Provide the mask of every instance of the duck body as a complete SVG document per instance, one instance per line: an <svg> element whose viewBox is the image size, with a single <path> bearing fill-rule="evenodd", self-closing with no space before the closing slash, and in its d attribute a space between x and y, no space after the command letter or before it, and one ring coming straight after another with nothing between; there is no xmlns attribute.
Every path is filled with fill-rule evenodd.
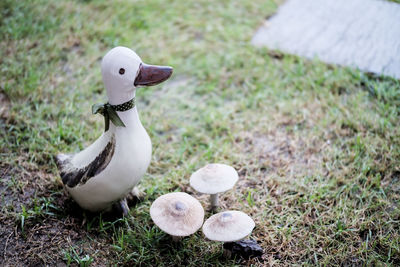
<svg viewBox="0 0 400 267"><path fill-rule="evenodd" d="M134 105L122 111L115 111L123 125L115 126L114 120L110 122L104 133L93 143L85 149L74 155L58 154L56 160L62 180L67 190L73 198L82 208L94 212L108 209L113 203L123 200L142 179L150 163L152 151L152 146L150 138L140 120L136 106ZM117 47L110 51L102 61L102 73L108 96L110 105L123 106L130 101L134 102L137 86L143 85L154 85L167 79L172 73L172 68L148 65L142 64L141 60L132 50L122 47ZM121 76L126 74L130 75L126 78ZM122 207L125 215L127 209Z"/></svg>
<svg viewBox="0 0 400 267"><path fill-rule="evenodd" d="M78 168L84 168L93 162L92 160L96 160L96 156L106 149L107 145L114 146L113 151L108 152L113 154L108 164L100 173L81 185L70 187L66 185L67 190L82 208L95 212L109 208L116 201L122 199L132 191L133 187L137 185L145 173L150 163L152 150L152 146L150 138L140 121L136 108L128 111L118 113L126 127L117 127L111 124L109 130L101 135L95 142L86 149L75 155L71 158L71 163Z"/></svg>

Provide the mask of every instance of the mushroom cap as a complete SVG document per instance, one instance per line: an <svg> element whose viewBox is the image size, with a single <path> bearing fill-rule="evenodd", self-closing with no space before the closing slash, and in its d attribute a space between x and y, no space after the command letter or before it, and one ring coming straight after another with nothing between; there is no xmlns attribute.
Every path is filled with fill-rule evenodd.
<svg viewBox="0 0 400 267"><path fill-rule="evenodd" d="M214 194L224 192L230 189L234 186L238 179L238 174L236 170L232 167L224 164L215 163L207 165L193 173L190 178L190 185L197 191L201 193L210 194Z"/></svg>
<svg viewBox="0 0 400 267"><path fill-rule="evenodd" d="M214 241L231 242L237 241L242 239L249 235L252 231L255 226L253 219L246 214L240 211L234 211L229 210L215 214L205 221L202 229L205 236L209 239Z"/></svg>
<svg viewBox="0 0 400 267"><path fill-rule="evenodd" d="M194 233L202 226L204 219L204 209L198 200L186 193L180 192L176 192L163 195L156 199L151 206L150 211L151 218L157 226L167 233L174 236L187 236Z"/></svg>

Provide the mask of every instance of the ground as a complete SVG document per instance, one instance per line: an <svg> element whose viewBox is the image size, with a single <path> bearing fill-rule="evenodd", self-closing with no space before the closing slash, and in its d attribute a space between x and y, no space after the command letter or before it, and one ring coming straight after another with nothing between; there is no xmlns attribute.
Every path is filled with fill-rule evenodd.
<svg viewBox="0 0 400 267"><path fill-rule="evenodd" d="M283 266L294 265L395 266L400 264L400 135L399 131L400 95L400 81L391 78L362 73L356 70L329 65L252 46L250 41L255 31L277 8L278 2L261 0L245 1L101 1L5 1L0 2L0 42L1 162L0 265L76 265L211 266L226 265ZM93 142L103 131L103 117L91 114L91 105L106 100L100 74L100 59L108 50L117 45L131 46L147 63L174 66L174 73L170 81L156 87L137 90L137 103L141 119L153 142L153 160L139 187L146 193L143 200L132 206L130 217L122 219L106 214L90 214L81 210L66 193L57 172L53 156L59 152L76 152ZM235 188L221 195L221 209L236 209L247 213L257 222L251 238L256 239L265 251L262 259L222 259L222 244L206 240L200 231L176 245L171 244L171 238L154 225L149 215L149 206L159 195L175 191L183 191L195 195L207 209L208 198L193 191L189 185L190 173L210 162L228 163L238 170L240 179Z"/></svg>

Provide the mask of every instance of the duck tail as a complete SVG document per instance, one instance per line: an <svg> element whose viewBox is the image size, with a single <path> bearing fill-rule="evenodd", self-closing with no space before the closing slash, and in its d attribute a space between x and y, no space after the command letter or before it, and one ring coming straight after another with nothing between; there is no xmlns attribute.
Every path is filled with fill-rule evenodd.
<svg viewBox="0 0 400 267"><path fill-rule="evenodd" d="M61 171L65 165L65 163L69 161L70 157L71 156L61 153L55 156L55 158L56 164L58 169Z"/></svg>

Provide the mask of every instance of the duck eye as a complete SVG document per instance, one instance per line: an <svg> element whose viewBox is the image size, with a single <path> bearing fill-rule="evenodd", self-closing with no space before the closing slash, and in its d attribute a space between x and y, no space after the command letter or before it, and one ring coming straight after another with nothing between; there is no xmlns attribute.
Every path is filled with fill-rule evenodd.
<svg viewBox="0 0 400 267"><path fill-rule="evenodd" d="M119 70L119 74L122 75L125 73L125 69L124 68L120 68Z"/></svg>

